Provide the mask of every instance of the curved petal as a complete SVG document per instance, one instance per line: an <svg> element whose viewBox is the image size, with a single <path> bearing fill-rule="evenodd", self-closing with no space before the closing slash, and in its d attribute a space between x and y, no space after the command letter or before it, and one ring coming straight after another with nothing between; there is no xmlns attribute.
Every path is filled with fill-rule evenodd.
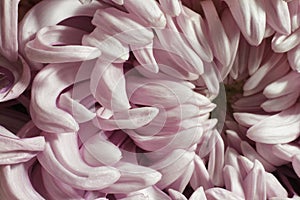
<svg viewBox="0 0 300 200"><path fill-rule="evenodd" d="M149 44L153 39L154 35L151 29L143 26L140 22L140 19L136 16L132 14L129 14L114 8L106 8L108 9L98 10L95 14L92 23L108 35L112 35L118 39L126 44L130 44L141 45Z"/></svg>
<svg viewBox="0 0 300 200"><path fill-rule="evenodd" d="M29 170L30 164L28 163L26 164L21 164L10 166L12 165L2 166L0 168L0 173L1 177L0 182L0 188L1 198L6 199L29 199L44 200L44 199L34 188L31 183L29 175Z"/></svg>
<svg viewBox="0 0 300 200"><path fill-rule="evenodd" d="M255 141L264 143L268 144L287 143L294 140L299 137L300 133L300 126L299 122L300 118L300 104L298 103L292 107L279 113L280 114L273 115L260 121L260 122L251 127L247 132L247 137Z"/></svg>
<svg viewBox="0 0 300 200"><path fill-rule="evenodd" d="M155 184L161 179L162 175L158 172L152 168L146 167L125 162L120 162L115 165L115 167L120 171L121 175L120 179L115 183L107 188L103 189L103 192L112 193L127 193L134 192L138 190L144 189Z"/></svg>
<svg viewBox="0 0 300 200"><path fill-rule="evenodd" d="M252 45L256 46L260 44L264 37L265 30L266 26L266 19L265 4L263 1L257 0L250 1L228 0L224 0L227 4L228 5L231 12L246 40Z"/></svg>
<svg viewBox="0 0 300 200"><path fill-rule="evenodd" d="M45 170L52 176L73 187L78 189L87 190L97 190L102 189L112 184L118 180L120 176L119 171L114 168L110 167L99 167L92 171L86 173L90 174L88 176L83 174L79 175L70 170L63 165L57 158L52 148L47 141L45 150L37 156L39 161Z"/></svg>
<svg viewBox="0 0 300 200"><path fill-rule="evenodd" d="M87 46L81 45L81 38L86 32L78 29L66 26L59 25L53 26L45 27L38 31L34 40L31 41L26 44L25 51L26 56L32 61L43 63L56 63L75 62L95 59L101 55L101 53L98 48Z"/></svg>
<svg viewBox="0 0 300 200"><path fill-rule="evenodd" d="M156 28L164 28L166 24L166 20L164 14L161 10L157 2L154 0L142 1L144 0L125 0L124 2L124 6L130 13L134 13L136 15L141 19L142 19L145 26L150 26Z"/></svg>
<svg viewBox="0 0 300 200"><path fill-rule="evenodd" d="M173 16L177 16L181 13L182 9L181 8L181 4L179 0L159 0L161 6L164 12L168 14L169 15Z"/></svg>
<svg viewBox="0 0 300 200"><path fill-rule="evenodd" d="M127 96L125 87L126 87L125 79L123 69L123 64L115 63L108 63L99 58L96 63L94 68L91 74L91 91L95 98L102 106L115 112L127 110L131 107L128 101L128 97Z"/></svg>
<svg viewBox="0 0 300 200"><path fill-rule="evenodd" d="M298 72L299 74L300 72L300 55L299 53L300 49L300 45L297 45L296 47L289 51L288 51L287 55L289 63L292 69Z"/></svg>
<svg viewBox="0 0 300 200"><path fill-rule="evenodd" d="M242 200L243 198L236 194L232 192L222 188L214 187L216 188L212 188L205 191L205 196L206 194L207 199L211 199L216 200L223 199L238 200Z"/></svg>

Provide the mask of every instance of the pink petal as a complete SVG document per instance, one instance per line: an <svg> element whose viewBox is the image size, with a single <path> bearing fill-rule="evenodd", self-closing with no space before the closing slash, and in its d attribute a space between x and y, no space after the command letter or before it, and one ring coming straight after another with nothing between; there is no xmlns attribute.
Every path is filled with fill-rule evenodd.
<svg viewBox="0 0 300 200"><path fill-rule="evenodd" d="M89 138L83 145L83 155L85 160L90 164L94 165L94 166L102 164L107 165L112 165L118 162L122 158L122 154L120 149L112 143L110 141L106 140L100 137L102 136L98 134L94 136Z"/></svg>
<svg viewBox="0 0 300 200"><path fill-rule="evenodd" d="M177 16L181 13L182 9L182 6L180 1L178 0L159 0L161 6L163 11L167 14L173 17L173 16Z"/></svg>
<svg viewBox="0 0 300 200"><path fill-rule="evenodd" d="M225 188L230 191L231 191L239 196L244 198L244 192L242 184L242 178L238 172L233 166L227 165L226 165L223 170L224 181L225 183Z"/></svg>
<svg viewBox="0 0 300 200"><path fill-rule="evenodd" d="M150 0L146 1L140 0L125 0L124 3L124 7L130 12L128 13L133 13L139 17L143 22L145 26L149 26L157 28L164 28L166 24L166 20L164 14L161 10L158 4L155 0Z"/></svg>
<svg viewBox="0 0 300 200"><path fill-rule="evenodd" d="M258 0L254 0L249 2L235 0L233 1L225 0L225 1L229 7L234 18L239 26L241 30L241 31L248 42L252 45L256 46L261 43L262 39L263 39L266 25L266 16L265 7L264 3Z"/></svg>
<svg viewBox="0 0 300 200"><path fill-rule="evenodd" d="M190 181L190 183L194 190L195 189L200 187L200 186L204 188L205 189L212 188L213 186L212 182L211 181L210 176L206 168L205 164L202 159L198 156L196 155L194 159L195 165L195 169Z"/></svg>
<svg viewBox="0 0 300 200"><path fill-rule="evenodd" d="M256 143L256 151L267 161L271 164L275 166L279 166L287 164L287 161L275 155L273 150L276 145L260 143Z"/></svg>
<svg viewBox="0 0 300 200"><path fill-rule="evenodd" d="M172 189L168 189L169 196L170 196L172 200L187 200L187 198L181 193L177 191Z"/></svg>
<svg viewBox="0 0 300 200"><path fill-rule="evenodd" d="M13 62L17 61L18 57L18 43L17 39L18 19L18 6L19 0L3 0L0 4L1 12L0 17L1 15L0 38L0 52L9 60Z"/></svg>
<svg viewBox="0 0 300 200"><path fill-rule="evenodd" d="M142 66L143 67L151 72L157 73L159 71L159 67L154 57L153 52L153 42L152 42L142 47L137 46L133 45L130 45L132 51L134 55L137 60Z"/></svg>
<svg viewBox="0 0 300 200"><path fill-rule="evenodd" d="M201 58L202 59L207 62L212 62L213 58L212 50L211 49L209 45L207 37L208 37L206 31L205 33L206 26L204 21L199 14L195 12L184 6L183 7L183 12L176 18L178 25L183 32L187 40L195 51ZM177 1L173 1L171 2L175 2Z"/></svg>
<svg viewBox="0 0 300 200"><path fill-rule="evenodd" d="M216 188L212 188L205 191L206 196L208 200L216 200L223 199L238 200L242 200L243 198L234 193L222 188L214 187Z"/></svg>
<svg viewBox="0 0 300 200"><path fill-rule="evenodd" d="M210 175L213 184L220 187L224 185L224 181L223 179L222 172L224 164L224 143L220 135L217 135L217 141L214 147L210 153L209 157L208 166L208 172Z"/></svg>
<svg viewBox="0 0 300 200"><path fill-rule="evenodd" d="M128 110L120 112L116 112L112 118L113 119L102 119L98 117L96 122L96 119L95 121L95 125L100 127L101 129L106 130L130 129L135 129L144 126L152 121L154 117L158 114L159 110L157 108L153 107L142 107L140 108L135 108Z"/></svg>
<svg viewBox="0 0 300 200"><path fill-rule="evenodd" d="M269 144L283 143L287 143L294 140L299 137L300 133L300 126L299 122L300 118L300 104L296 104L294 106L277 114L262 120L258 123L250 128L247 132L247 137L255 141L264 143ZM281 134L285 132L287 134Z"/></svg>
<svg viewBox="0 0 300 200"><path fill-rule="evenodd" d="M26 56L32 61L43 63L56 63L75 62L95 59L101 55L101 53L98 49L94 47L86 46L81 45L81 38L86 32L78 29L66 26L57 25L43 28L37 33L35 39L27 43L25 49ZM61 46L54 46L59 45Z"/></svg>
<svg viewBox="0 0 300 200"><path fill-rule="evenodd" d="M268 162L262 157L258 154L252 146L246 142L243 141L241 144L241 148L244 155L250 160L254 162L256 160L260 161L265 169L270 172L274 171L276 169L273 165Z"/></svg>
<svg viewBox="0 0 300 200"><path fill-rule="evenodd" d="M264 169L262 165L257 161L255 161L252 169L246 177L243 183L245 194L246 199L250 199L265 200L266 198L266 178L264 174Z"/></svg>
<svg viewBox="0 0 300 200"><path fill-rule="evenodd" d="M101 191L111 193L128 193L147 188L147 187L152 186L158 182L161 179L162 175L158 172L152 168L146 167L125 162L120 162L115 165L115 166L120 172L121 173L121 177L120 178L117 182Z"/></svg>
<svg viewBox="0 0 300 200"><path fill-rule="evenodd" d="M76 79L82 78L77 73L79 69L79 64L70 63L66 64L55 64L49 65L45 68L35 77L32 88L32 98L30 108L31 116L35 124L41 129L50 132L70 132L78 130L78 125L74 118L68 113L58 108L56 102L59 95L63 90L70 86L74 83Z"/></svg>
<svg viewBox="0 0 300 200"><path fill-rule="evenodd" d="M31 199L42 200L44 199L34 188L31 183L30 177L28 169L30 167L29 164L20 164L11 166L9 165L5 166L1 166L0 171L1 178L0 181L0 186L1 198L8 199Z"/></svg>
<svg viewBox="0 0 300 200"><path fill-rule="evenodd" d="M19 48L22 55L26 55L24 51L26 43L33 39L36 33L42 28L48 26L52 26L57 24L62 21L71 17L80 16L93 16L96 10L103 7L108 7L102 3L98 1L93 1L89 4L83 5L78 1L70 0L62 1L58 1L46 0L39 3L30 10L28 11L26 15L22 20L19 25ZM37 65L36 62L33 67L40 69L44 66L41 65Z"/></svg>
<svg viewBox="0 0 300 200"><path fill-rule="evenodd" d="M291 33L291 24L289 12L288 4L285 2L281 0L275 0L269 1L270 0L266 1L265 2L267 18L267 23L277 32L287 35Z"/></svg>
<svg viewBox="0 0 300 200"><path fill-rule="evenodd" d="M109 8L102 10L98 10L95 14L92 23L95 25L105 33L109 35L112 35L121 41L127 44L143 45L148 44L151 42L154 36L152 30L149 28L145 27L141 24L140 20L137 16L123 12L114 8Z"/></svg>
<svg viewBox="0 0 300 200"><path fill-rule="evenodd" d="M167 28L162 30L155 30L156 34L161 46L167 51L171 53L170 55L174 54L180 58L188 63L186 69L187 70L192 73L199 74L203 74L203 63L202 61L196 53L190 46L190 45L184 35L179 32L176 26L175 21L169 16L167 16ZM156 45L153 46L156 48ZM185 67L185 64L184 66L181 67Z"/></svg>
<svg viewBox="0 0 300 200"><path fill-rule="evenodd" d="M296 47L291 50L287 53L288 57L288 60L290 65L292 69L300 73L300 55L299 53L300 49L300 45L297 45Z"/></svg>
<svg viewBox="0 0 300 200"><path fill-rule="evenodd" d="M214 5L212 1L202 1L201 4L205 15L210 36L212 37L211 40L211 44L213 47L214 55L223 65L228 66L230 62L231 55L229 54L231 53L230 48L230 42L224 29L220 19L219 20L218 14Z"/></svg>
<svg viewBox="0 0 300 200"><path fill-rule="evenodd" d="M125 83L125 79L123 69L123 65L118 63L108 63L103 60L99 58L96 63L91 75L91 92L94 96L97 101L104 107L113 111L120 111L129 109L130 107L127 96L125 87L126 87Z"/></svg>
<svg viewBox="0 0 300 200"><path fill-rule="evenodd" d="M118 63L122 63L126 61L129 57L129 46L120 41L113 36L104 33L101 29L97 28L95 28L93 32L88 35L84 35L82 38L82 44L85 45L97 47L101 52L101 59L104 60L109 63L111 62Z"/></svg>
<svg viewBox="0 0 300 200"><path fill-rule="evenodd" d="M196 189L193 193L189 199L190 200L201 200L199 199L203 200L206 200L206 197L203 187L200 187Z"/></svg>
<svg viewBox="0 0 300 200"><path fill-rule="evenodd" d="M78 189L87 190L98 190L106 187L112 184L118 180L120 176L119 171L114 168L110 167L99 167L94 170L88 172L89 175L85 174L79 174L71 170L64 166L64 164L59 161L56 157L55 153L54 153L52 148L48 142L44 151L37 156L39 161L45 170L52 176L73 187Z"/></svg>
<svg viewBox="0 0 300 200"><path fill-rule="evenodd" d="M299 37L300 39L300 27L289 35L284 35L276 32L272 39L272 43L271 43L273 51L278 53L282 53L287 52L291 50L300 44Z"/></svg>

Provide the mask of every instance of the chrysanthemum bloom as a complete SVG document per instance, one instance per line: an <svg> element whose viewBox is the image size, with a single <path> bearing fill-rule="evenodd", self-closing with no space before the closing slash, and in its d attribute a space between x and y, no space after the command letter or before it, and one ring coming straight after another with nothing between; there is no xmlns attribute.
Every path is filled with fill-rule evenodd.
<svg viewBox="0 0 300 200"><path fill-rule="evenodd" d="M1 25L0 51L3 56L0 72L4 75L1 81L3 101L18 98L2 106L3 113L16 109L22 108L23 115L30 111L31 121L23 126L24 122L10 117L0 118L3 126L14 132L19 132L16 136L3 128L0 140L4 143L0 158L1 169L4 177L1 181L0 198L7 199L187 199L284 199L299 195L296 187L299 182L300 170L299 144L298 139L300 132L299 80L298 1L287 2L282 0L250 1L140 0L68 0L58 1L44 0L31 9L20 23L17 40L16 11L10 18L8 10L17 10L17 1L4 1L0 14L4 16ZM30 83L29 68L27 62L34 77L28 90L31 94L20 95ZM12 23L12 39L8 39L10 30L2 28ZM16 181L18 176L22 177L23 182ZM19 123L18 127L13 126L14 121ZM15 105L18 100L24 105Z"/></svg>

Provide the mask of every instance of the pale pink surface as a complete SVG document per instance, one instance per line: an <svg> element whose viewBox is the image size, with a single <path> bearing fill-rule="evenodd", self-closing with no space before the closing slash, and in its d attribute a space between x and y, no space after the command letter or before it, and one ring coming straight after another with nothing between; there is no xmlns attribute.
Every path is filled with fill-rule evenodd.
<svg viewBox="0 0 300 200"><path fill-rule="evenodd" d="M18 0L0 2L0 88L0 199L48 199L149 200L262 199L298 199L300 180L300 103L299 43L300 31L300 1L267 0L240 1L236 0L214 1L178 0L63 0L59 1L43 0L28 11L19 25L17 21Z"/></svg>

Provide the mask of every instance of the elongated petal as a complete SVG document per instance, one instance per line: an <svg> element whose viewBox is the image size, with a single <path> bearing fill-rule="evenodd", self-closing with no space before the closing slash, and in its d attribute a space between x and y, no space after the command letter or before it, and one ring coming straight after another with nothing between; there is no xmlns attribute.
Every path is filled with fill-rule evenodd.
<svg viewBox="0 0 300 200"><path fill-rule="evenodd" d="M256 46L261 43L262 39L263 39L266 26L266 15L264 2L258 0L248 1L243 1L235 0L231 1L229 0L225 0L230 9L232 14L235 19L241 30L241 31L248 42L252 45Z"/></svg>
<svg viewBox="0 0 300 200"><path fill-rule="evenodd" d="M114 8L109 8L102 10L98 10L95 14L92 23L109 35L112 35L121 41L127 44L133 44L140 45L149 44L154 37L153 33L150 28L145 27L140 24L140 20L137 16L120 11Z"/></svg>
<svg viewBox="0 0 300 200"><path fill-rule="evenodd" d="M262 165L257 161L255 161L252 169L247 176L244 181L243 184L245 192L245 195L246 199L255 199L262 200L266 199L266 178L264 174L264 169Z"/></svg>
<svg viewBox="0 0 300 200"><path fill-rule="evenodd" d="M241 148L244 155L249 159L254 162L254 160L256 160L260 161L266 170L267 171L271 172L275 170L275 167L271 164L267 162L264 158L259 155L251 145L246 142L242 142L241 144Z"/></svg>
<svg viewBox="0 0 300 200"><path fill-rule="evenodd" d="M205 191L205 192L207 199L217 200L222 199L240 200L244 199L243 198L232 192L222 188L214 187L216 188L212 188Z"/></svg>
<svg viewBox="0 0 300 200"><path fill-rule="evenodd" d="M121 159L122 155L122 154L119 148L109 141L108 141L104 139L98 134L97 134L86 141L83 145L84 149L83 148L84 159L89 161L87 161L89 164L98 165L101 163L107 165L112 165L116 163Z"/></svg>
<svg viewBox="0 0 300 200"><path fill-rule="evenodd" d="M159 80L142 78L137 76L131 76L131 75L127 77L127 93L129 97L130 95L130 100L132 103L152 106L153 102L166 108L177 106L186 102L189 98L193 96L193 91L186 86L172 81L164 80ZM164 94L163 96L160 94Z"/></svg>
<svg viewBox="0 0 300 200"><path fill-rule="evenodd" d="M0 188L1 198L6 199L29 199L44 200L44 199L34 188L31 183L28 170L29 167L28 164L19 164L17 165L12 165L14 166L9 165L0 167L0 173L1 177L0 184Z"/></svg>
<svg viewBox="0 0 300 200"><path fill-rule="evenodd" d="M106 7L108 6L98 1L93 1L89 4L82 5L79 1L69 0L63 1L59 1L45 0L47 1L42 1L32 8L26 15L22 20L19 25L19 47L20 51L23 56L25 55L25 46L30 40L34 39L35 34L42 28L47 26L51 26L55 25L64 20L72 17L81 16L93 16L93 15L97 9ZM32 67L39 69L42 68L42 65L37 65L35 62ZM32 65L32 61L30 64Z"/></svg>
<svg viewBox="0 0 300 200"><path fill-rule="evenodd" d="M130 13L134 13L136 15L141 19L144 21L145 26L149 26L157 28L164 28L166 24L166 20L164 14L161 10L158 4L155 0L150 0L146 1L140 0L125 0L124 2L124 6Z"/></svg>
<svg viewBox="0 0 300 200"><path fill-rule="evenodd" d="M268 117L269 117L269 115L265 115L249 113L234 113L233 115L236 121L243 126L248 127L250 127L256 124L262 120Z"/></svg>
<svg viewBox="0 0 300 200"><path fill-rule="evenodd" d="M281 0L268 0L266 1L265 2L265 9L267 10L266 14L267 18L267 23L271 25L270 26L278 32L282 34L286 34L287 35L291 33L291 26L290 15L288 5L288 3Z"/></svg>
<svg viewBox="0 0 300 200"><path fill-rule="evenodd" d="M222 186L224 185L224 179L223 181L222 171L224 164L224 143L220 135L217 135L217 141L214 147L210 153L209 157L208 166L208 173L210 174L213 184L221 187Z"/></svg>
<svg viewBox="0 0 300 200"><path fill-rule="evenodd" d="M181 13L182 9L181 11L181 5L179 0L159 0L161 6L164 12L172 16L177 16Z"/></svg>
<svg viewBox="0 0 300 200"><path fill-rule="evenodd" d="M272 48L274 52L280 53L287 52L291 50L295 47L300 44L299 37L300 39L300 28L299 28L291 34L289 35L284 35L277 33L273 36L272 43Z"/></svg>
<svg viewBox="0 0 300 200"><path fill-rule="evenodd" d="M287 161L292 162L293 156L298 154L300 153L300 149L297 143L291 143L287 144L277 144L272 147L272 150L276 156Z"/></svg>
<svg viewBox="0 0 300 200"><path fill-rule="evenodd" d="M153 42L150 42L150 43L143 47L136 46L134 45L130 45L131 47L131 49L137 60L144 68L152 72L156 73L159 71L159 67L154 57L153 52Z"/></svg>
<svg viewBox="0 0 300 200"><path fill-rule="evenodd" d="M162 175L158 172L152 168L146 167L124 162L120 162L115 165L115 167L120 171L121 175L120 179L115 183L112 185L104 189L103 192L116 193L128 193L147 188L147 187L152 186L158 182L161 179Z"/></svg>
<svg viewBox="0 0 300 200"><path fill-rule="evenodd" d="M0 67L1 79L0 98L0 102L2 102L14 99L19 97L24 91L27 87L29 85L31 76L29 67L22 57L19 57L19 58L18 62L10 63L7 59L0 55Z"/></svg>
<svg viewBox="0 0 300 200"><path fill-rule="evenodd" d="M115 114L112 119L104 119L98 118L96 122L94 123L99 124L99 126L104 130L108 130L129 129L134 129L139 128L147 124L152 121L154 117L158 114L159 110L157 108L153 107L143 107L141 108L135 108L121 112Z"/></svg>
<svg viewBox="0 0 300 200"><path fill-rule="evenodd" d="M192 175L194 170L195 166L194 162L191 162L189 166L187 167L185 172L174 182L169 186L169 187L174 189L180 192L183 192L187 186L190 181Z"/></svg>
<svg viewBox="0 0 300 200"><path fill-rule="evenodd" d="M44 63L54 63L75 62L80 61L91 60L100 56L101 52L96 47L85 46L81 45L81 38L86 32L78 29L66 26L50 26L42 29L37 33L35 39L27 43L25 50L26 56L32 61ZM59 45L61 46L54 46Z"/></svg>
<svg viewBox="0 0 300 200"><path fill-rule="evenodd" d="M123 67L121 64L113 63L107 63L100 58L99 58L96 63L91 75L91 91L97 101L104 107L113 111L120 111L129 109L130 107L127 96L125 87L125 79L123 71Z"/></svg>
<svg viewBox="0 0 300 200"><path fill-rule="evenodd" d="M0 29L0 52L12 62L17 61L18 57L18 43L17 38L18 30L17 32L18 24L18 6L19 0L3 0L5 1L1 1L0 6L1 11L0 14L1 18Z"/></svg>
<svg viewBox="0 0 300 200"><path fill-rule="evenodd" d="M265 88L263 94L268 98L274 98L286 95L290 93L295 91L299 91L298 89L300 85L300 77L299 73L295 72L296 71L291 71L286 75L270 84Z"/></svg>
<svg viewBox="0 0 300 200"><path fill-rule="evenodd" d="M41 129L50 132L70 132L78 130L78 125L74 118L68 113L58 108L56 104L57 99L60 93L65 89L74 83L78 72L79 68L78 64L70 63L66 64L57 64L49 65L40 72L35 78L32 89L32 99L30 107L31 116L36 125ZM49 93L53 95L48 96Z"/></svg>
<svg viewBox="0 0 300 200"><path fill-rule="evenodd" d="M300 133L300 126L299 122L300 118L300 104L296 104L294 106L277 114L262 120L258 123L250 128L247 132L247 137L255 141L270 144L283 143L287 143L299 137Z"/></svg>
<svg viewBox="0 0 300 200"><path fill-rule="evenodd" d="M212 182L210 178L210 176L206 168L205 164L202 159L198 156L196 155L194 159L195 165L195 170L191 178L190 185L195 189L201 186L205 189L212 188L213 186Z"/></svg>
<svg viewBox="0 0 300 200"><path fill-rule="evenodd" d="M101 52L101 59L107 61L108 63L112 62L117 63L122 63L126 61L129 57L129 46L120 41L113 36L108 35L110 34L105 34L101 29L97 28L95 28L93 32L88 35L84 35L82 38L82 44L85 45L97 47Z"/></svg>
<svg viewBox="0 0 300 200"><path fill-rule="evenodd" d="M202 1L201 4L205 14L208 26L209 32L212 37L212 44L211 44L213 47L214 55L220 62L226 66L229 65L230 59L230 45L229 40L223 27L221 21L218 16L217 12L214 6L212 1Z"/></svg>
<svg viewBox="0 0 300 200"><path fill-rule="evenodd" d="M167 16L167 28L162 30L155 30L157 36L161 46L167 51L178 56L179 56L179 58L189 63L181 67L186 67L186 70L192 73L199 74L203 74L203 63L201 59L191 47L184 35L179 32L174 21L173 20L170 16ZM153 46L156 48L156 45Z"/></svg>
<svg viewBox="0 0 300 200"><path fill-rule="evenodd" d="M44 169L42 167L41 171L43 180L43 183L48 194L52 199L84 199L77 193L79 193L78 190L77 190L53 177Z"/></svg>
<svg viewBox="0 0 300 200"><path fill-rule="evenodd" d="M158 200L156 199L165 200L171 200L171 199L167 194L160 190L155 186L153 186L146 188L129 194L128 197L128 198L130 197L133 199L128 199L129 200L135 200L138 198L133 198L133 195L141 195L144 197L140 199L143 200L145 199L150 200ZM127 199L126 197L124 200L128 200Z"/></svg>
<svg viewBox="0 0 300 200"><path fill-rule="evenodd" d="M288 60L290 65L292 69L298 72L300 72L300 55L299 53L300 49L300 45L296 45L298 46L294 48L287 53L288 56Z"/></svg>
<svg viewBox="0 0 300 200"><path fill-rule="evenodd" d="M227 165L226 165L223 170L224 176L225 188L242 197L244 197L244 192L242 184L242 178L238 172L233 166Z"/></svg>
<svg viewBox="0 0 300 200"><path fill-rule="evenodd" d="M280 166L288 163L287 162L287 161L282 159L274 154L274 153L273 149L276 145L260 143L256 143L256 151L267 161L271 164L275 166Z"/></svg>
<svg viewBox="0 0 300 200"><path fill-rule="evenodd" d="M178 24L180 28L183 32L188 41L195 51L203 60L207 62L211 62L213 60L213 56L212 51L209 45L207 37L208 37L205 31L206 27L204 21L199 14L195 12L184 6L183 7L183 11L176 19ZM177 1L173 1L171 2L175 2Z"/></svg>
<svg viewBox="0 0 300 200"><path fill-rule="evenodd" d="M120 176L119 171L114 168L110 167L98 167L96 171L91 171L89 177L83 174L79 175L66 168L63 164L59 162L49 143L47 143L44 151L37 156L39 161L45 170L54 177L73 187L78 189L89 190L98 190L106 187L112 184L118 180Z"/></svg>
<svg viewBox="0 0 300 200"><path fill-rule="evenodd" d="M170 196L172 200L187 200L187 198L181 193L175 190L171 189L168 190L169 196Z"/></svg>

